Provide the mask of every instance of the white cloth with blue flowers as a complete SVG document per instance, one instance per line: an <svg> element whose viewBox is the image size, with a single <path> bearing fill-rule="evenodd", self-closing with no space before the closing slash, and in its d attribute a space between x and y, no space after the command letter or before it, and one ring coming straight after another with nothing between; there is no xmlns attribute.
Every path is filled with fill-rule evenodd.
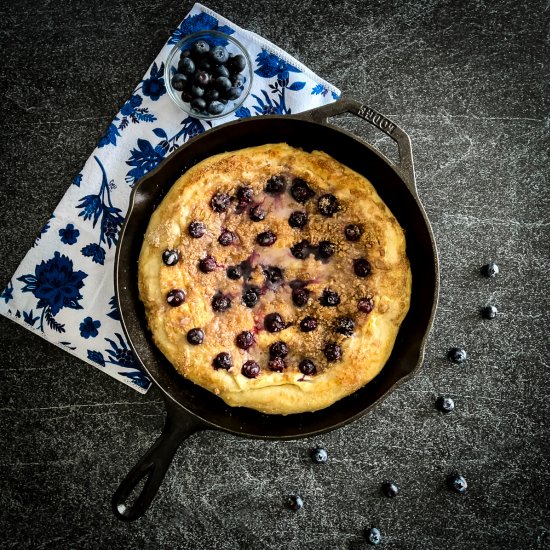
<svg viewBox="0 0 550 550"><path fill-rule="evenodd" d="M232 119L265 114L288 114L302 111L334 101L340 92L280 49L254 33L242 29L200 4L196 4L171 36L130 98L126 101L80 173L72 180L72 184L0 296L0 312L76 356L141 392L147 391L151 382L141 370L128 345L121 326L114 293L113 268L118 234L124 219L132 185L187 140L212 126ZM214 29L234 36L247 48L254 65L254 78L251 94L233 115L208 123L185 115L168 96L163 78L164 61L175 43L188 34L206 29Z"/></svg>

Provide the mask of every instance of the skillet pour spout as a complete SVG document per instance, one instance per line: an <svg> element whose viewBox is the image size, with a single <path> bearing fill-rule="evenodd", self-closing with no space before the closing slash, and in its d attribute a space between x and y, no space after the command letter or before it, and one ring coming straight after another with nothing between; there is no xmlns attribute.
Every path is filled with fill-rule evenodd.
<svg viewBox="0 0 550 550"><path fill-rule="evenodd" d="M139 181L131 195L128 213L119 239L115 264L115 287L123 328L138 361L163 394L167 410L166 423L159 438L123 481L113 497L112 508L115 516L124 521L133 521L145 513L159 488L176 451L184 439L199 430L212 429L246 437L269 439L293 439L312 436L340 427L362 416L400 384L410 378L421 366L427 337L435 316L439 287L438 259L434 237L416 188L410 138L395 123L374 110L351 98L343 98L331 104L296 115L254 117L221 125L194 138L178 149ZM412 273L411 307L401 326L390 357L379 375L357 392L320 411L286 416L266 415L250 409L229 407L218 397L180 376L153 343L139 297L136 269L142 242L151 214L180 175L198 162L222 152L282 141L308 151L321 150L368 178L406 232L408 256ZM329 123L330 117L349 112L368 122L396 142L400 160L394 163L368 143L349 132ZM127 502L133 489L139 492L132 504ZM141 490L135 488L144 480Z"/></svg>

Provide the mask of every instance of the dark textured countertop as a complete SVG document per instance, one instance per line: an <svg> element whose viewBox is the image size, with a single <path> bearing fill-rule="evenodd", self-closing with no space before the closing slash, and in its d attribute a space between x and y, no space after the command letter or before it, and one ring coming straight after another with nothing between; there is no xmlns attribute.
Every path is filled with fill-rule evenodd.
<svg viewBox="0 0 550 550"><path fill-rule="evenodd" d="M366 547L361 530L368 525L380 526L386 548L550 548L550 445L549 280L550 258L548 155L549 48L546 39L550 13L545 1L459 2L444 0L321 3L314 1L263 4L215 0L208 5L237 23L274 41L326 79L395 120L410 134L414 150L419 192L434 228L440 255L442 294L422 371L367 416L346 427L311 440L264 442L205 431L192 436L179 450L159 494L146 516L134 524L119 523L110 512L110 497L120 481L157 436L165 418L163 404L156 388L143 396L49 344L6 319L0 319L0 530L1 548L105 548L342 549ZM2 5L0 85L3 97L0 204L0 285L4 286L116 112L192 3L164 1L41 3L25 0ZM445 488L446 474L458 468L469 481L469 493L463 497ZM446 361L446 351L453 345L464 345L470 358L461 366ZM307 453L314 444L324 444L330 455L327 465L313 465ZM433 407L440 393L455 398L456 412L444 416ZM306 506L296 514L284 508L283 498L294 491L302 495ZM380 483L390 477L402 488L395 500L380 496ZM502 273L492 280L480 277L479 267L491 259L498 262ZM479 308L493 302L500 311L495 321L481 320ZM340 122L361 133L365 125L345 118Z"/></svg>

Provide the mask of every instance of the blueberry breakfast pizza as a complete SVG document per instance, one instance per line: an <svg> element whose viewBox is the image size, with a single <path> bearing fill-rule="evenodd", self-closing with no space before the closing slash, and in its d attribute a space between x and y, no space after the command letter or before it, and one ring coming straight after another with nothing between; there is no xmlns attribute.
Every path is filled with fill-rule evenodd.
<svg viewBox="0 0 550 550"><path fill-rule="evenodd" d="M231 406L244 406L269 414L289 414L320 410L361 388L380 372L391 352L400 325L410 306L411 276L403 230L368 180L321 151L305 152L282 143L259 146L220 154L198 163L179 178L151 217L139 259L139 288L154 342L182 376L216 394Z"/></svg>

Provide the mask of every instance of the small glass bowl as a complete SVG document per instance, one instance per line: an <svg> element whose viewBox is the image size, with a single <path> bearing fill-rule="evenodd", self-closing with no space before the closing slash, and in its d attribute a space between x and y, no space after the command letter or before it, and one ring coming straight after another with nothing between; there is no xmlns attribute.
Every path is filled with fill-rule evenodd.
<svg viewBox="0 0 550 550"><path fill-rule="evenodd" d="M252 64L249 54L241 43L230 35L218 31L208 30L194 33L187 36L176 44L169 54L165 65L164 80L169 96L184 112L195 118L211 120L226 117L235 111L245 100L250 92L253 77ZM211 48L217 45L223 45L231 56L242 54L246 61L246 66L240 74L245 80L241 95L236 100L229 100L220 114L205 113L192 109L190 103L183 101L181 92L174 89L172 85L172 78L177 71L181 53L189 49L199 40L205 40Z"/></svg>

